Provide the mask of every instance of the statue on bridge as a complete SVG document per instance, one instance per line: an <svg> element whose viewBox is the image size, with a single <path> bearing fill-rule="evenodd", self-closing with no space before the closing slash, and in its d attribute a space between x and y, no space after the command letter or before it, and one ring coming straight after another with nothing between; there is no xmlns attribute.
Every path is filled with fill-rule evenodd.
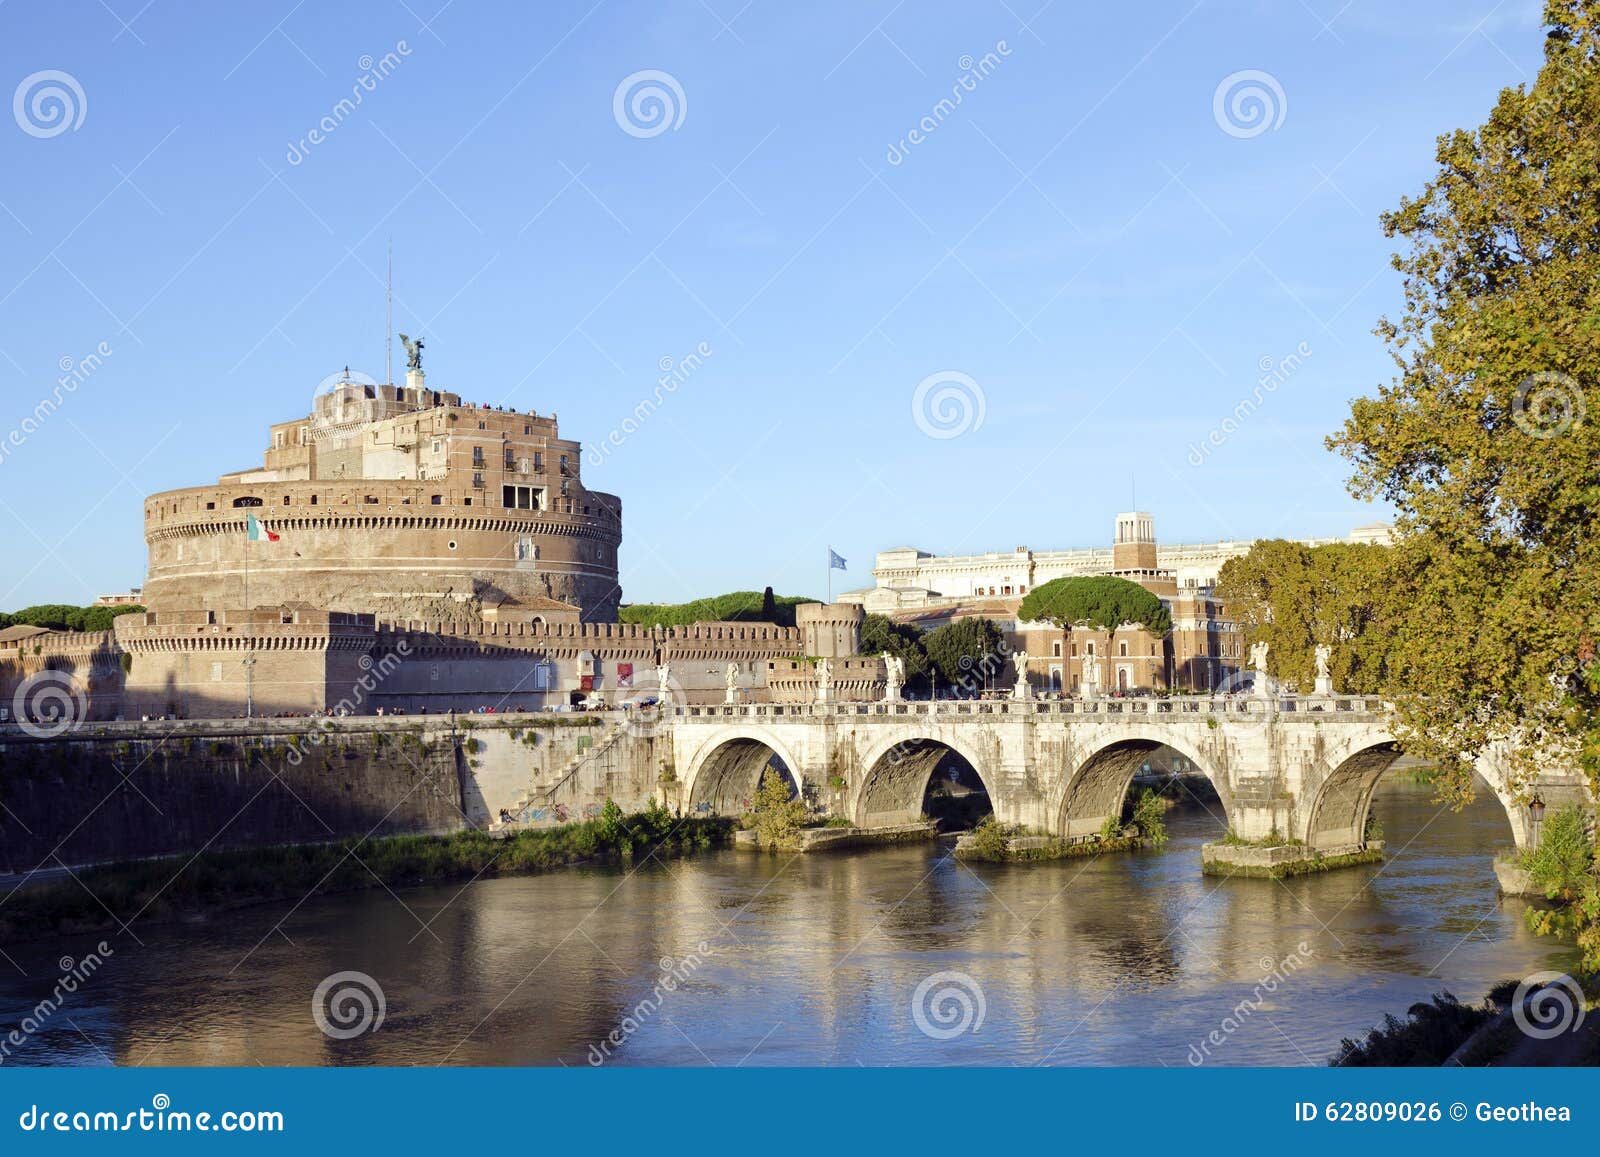
<svg viewBox="0 0 1600 1157"><path fill-rule="evenodd" d="M833 672L832 663L829 658L824 657L818 661L816 669L816 702L821 703L830 703L832 699L832 680Z"/></svg>
<svg viewBox="0 0 1600 1157"><path fill-rule="evenodd" d="M901 690L905 677L905 667L903 659L886 651L881 654L885 664L886 679L885 702L898 702L901 697Z"/></svg>
<svg viewBox="0 0 1600 1157"><path fill-rule="evenodd" d="M656 673L660 700L664 701L670 698L670 689L669 684L671 676L670 664L664 662L656 667Z"/></svg>
<svg viewBox="0 0 1600 1157"><path fill-rule="evenodd" d="M1315 695L1330 695L1334 694L1329 667L1332 652L1332 648L1326 644L1318 644L1315 649L1314 654L1316 672L1314 691Z"/></svg>
<svg viewBox="0 0 1600 1157"><path fill-rule="evenodd" d="M1250 660L1254 672L1251 690L1258 697L1266 697L1270 696L1269 677L1267 670L1267 659L1270 646L1264 641L1258 641L1250 646Z"/></svg>
<svg viewBox="0 0 1600 1157"><path fill-rule="evenodd" d="M740 691L739 684L740 672L737 662L729 662L725 669L725 704L736 704L740 702Z"/></svg>
<svg viewBox="0 0 1600 1157"><path fill-rule="evenodd" d="M1089 699L1099 698L1100 682L1100 668L1099 657L1091 652L1083 661L1082 697Z"/></svg>
<svg viewBox="0 0 1600 1157"><path fill-rule="evenodd" d="M1012 659L1016 676L1016 680L1011 697L1015 700L1025 700L1031 698L1031 690L1028 678L1028 666L1029 656L1026 651L1019 650L1012 653Z"/></svg>

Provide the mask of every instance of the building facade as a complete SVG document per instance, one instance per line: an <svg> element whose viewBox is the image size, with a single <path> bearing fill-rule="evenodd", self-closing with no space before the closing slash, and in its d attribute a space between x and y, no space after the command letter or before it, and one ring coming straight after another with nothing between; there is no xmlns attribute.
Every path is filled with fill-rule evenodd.
<svg viewBox="0 0 1600 1157"><path fill-rule="evenodd" d="M1003 625L1011 650L1027 652L1030 683L1040 692L1081 693L1096 673L1098 690L1106 693L1160 690L1223 691L1239 687L1245 662L1245 639L1214 589L1224 562L1247 554L1253 542L1239 541L1164 546L1158 542L1151 513L1136 511L1116 514L1111 547L1037 552L1021 546L1015 552L943 557L908 546L879 553L874 571L875 587L840 594L840 601L858 603L866 611L930 629L959 618L985 616ZM1027 622L1018 618L1021 603L1031 589L1060 578L1110 575L1136 582L1162 600L1174 620L1171 632L1162 638L1129 623L1113 630ZM1301 539L1308 547L1338 542L1388 543L1391 528L1381 524L1359 528L1345 539Z"/></svg>

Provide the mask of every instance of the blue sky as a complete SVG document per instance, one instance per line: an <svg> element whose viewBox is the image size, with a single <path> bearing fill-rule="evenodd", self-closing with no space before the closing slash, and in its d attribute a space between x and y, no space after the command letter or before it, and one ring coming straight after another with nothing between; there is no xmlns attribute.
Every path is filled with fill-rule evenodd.
<svg viewBox="0 0 1600 1157"><path fill-rule="evenodd" d="M1321 447L1354 398L1388 380L1390 361L1370 329L1400 298L1377 217L1426 180L1437 134L1482 120L1501 87L1532 80L1541 54L1536 0L1195 2L1116 6L988 0L959 3L577 2L316 4L13 0L0 7L0 96L46 69L70 75L71 128L24 103L0 129L0 442L55 388L61 365L111 351L50 416L0 456L0 609L47 601L83 602L142 580L141 497L259 463L269 423L305 413L318 383L344 366L383 377L385 246L395 245L395 329L427 337L429 383L475 400L558 413L565 436L598 444L656 393L660 367L704 346L711 354L584 476L624 499L624 597L655 602L750 587L820 595L828 544L851 561L834 589L868 584L873 552L905 543L945 553L1104 544L1133 487L1164 541L1341 533L1387 514L1347 496L1345 463ZM665 72L670 124L630 112L625 77ZM1294 365L1235 429L1222 423L1285 358ZM1266 122L1228 108L1239 85L1266 94ZM954 432L912 408L946 396ZM357 108L335 110L377 68Z"/></svg>

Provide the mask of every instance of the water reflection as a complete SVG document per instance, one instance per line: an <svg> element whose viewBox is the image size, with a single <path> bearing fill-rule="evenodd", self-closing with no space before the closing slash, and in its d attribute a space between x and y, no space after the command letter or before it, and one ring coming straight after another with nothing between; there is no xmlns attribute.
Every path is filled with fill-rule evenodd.
<svg viewBox="0 0 1600 1157"><path fill-rule="evenodd" d="M617 1031L611 1064L1189 1064L1192 1048L1252 997L1252 1014L1207 1055L1208 1064L1320 1064L1341 1040L1443 987L1474 1000L1501 978L1568 963L1567 951L1522 929L1519 903L1497 899L1489 855L1511 835L1494 801L1442 814L1419 784L1388 782L1375 803L1393 852L1385 864L1283 882L1214 880L1199 875L1199 845L1221 829L1205 812L1175 814L1165 851L1016 866L964 866L933 846L842 856L765 857L733 852L631 872L581 871L386 894L383 890L231 912L200 924L138 929L143 947L121 936L103 970L8 1059L11 1064L589 1064L592 1047ZM328 974L361 970L382 984L388 1007L382 1029L344 1042L326 1037L311 1019L310 994ZM940 970L967 974L982 992L986 1015L978 1032L935 1041L918 1029L909 1004L919 981ZM0 981L0 1022L20 1023L55 981L59 956L79 956L97 936L8 946L21 971ZM1262 982L1292 956L1299 962L1286 981L1263 994ZM683 978L662 992L663 968Z"/></svg>

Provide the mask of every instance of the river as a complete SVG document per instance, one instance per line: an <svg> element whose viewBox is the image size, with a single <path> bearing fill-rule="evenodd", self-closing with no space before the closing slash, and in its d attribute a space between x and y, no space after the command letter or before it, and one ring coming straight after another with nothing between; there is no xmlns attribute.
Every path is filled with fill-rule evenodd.
<svg viewBox="0 0 1600 1157"><path fill-rule="evenodd" d="M19 1046L9 1044L5 1063L91 1065L591 1065L1037 1065L1323 1064L1341 1041L1443 988L1476 1001L1498 980L1570 963L1568 951L1523 929L1520 902L1498 898L1489 855L1511 839L1503 811L1490 797L1457 814L1436 806L1425 786L1390 779L1374 801L1392 853L1384 864L1282 881L1210 879L1199 874L1199 844L1220 834L1221 822L1203 811L1173 812L1165 850L1039 864L962 866L944 844L792 858L731 851L635 870L582 870L389 892L384 889L236 910L196 923L139 928L106 936L112 955ZM5 945L0 974L0 1030L19 1025L101 935ZM348 1040L329 1037L313 1021L311 994L332 973L365 972L383 990L383 1023Z"/></svg>

